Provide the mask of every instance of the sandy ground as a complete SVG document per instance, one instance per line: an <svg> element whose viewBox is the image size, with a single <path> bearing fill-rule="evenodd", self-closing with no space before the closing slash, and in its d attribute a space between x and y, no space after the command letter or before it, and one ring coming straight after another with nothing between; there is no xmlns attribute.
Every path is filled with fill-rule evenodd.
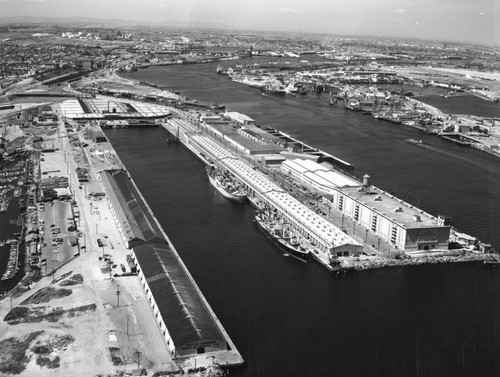
<svg viewBox="0 0 500 377"><path fill-rule="evenodd" d="M500 72L485 72L470 70L454 68L446 68L434 67L436 68L432 68L432 70L438 71L455 74L458 75L474 77L484 78L492 80L495 80L500 82Z"/></svg>
<svg viewBox="0 0 500 377"><path fill-rule="evenodd" d="M453 75L455 84L476 85L480 87L488 87L490 94L496 95L500 95L500 72L484 72L454 68L430 67L421 67L391 67L394 71L409 77L418 77L439 80L443 78L449 79Z"/></svg>
<svg viewBox="0 0 500 377"><path fill-rule="evenodd" d="M178 95L169 90L164 90L144 85L140 85L139 82L121 77L113 71L103 70L87 78L83 77L78 85L78 87L100 86L107 89L132 92L135 94L146 96L147 95L156 95L175 100L181 99L181 96Z"/></svg>

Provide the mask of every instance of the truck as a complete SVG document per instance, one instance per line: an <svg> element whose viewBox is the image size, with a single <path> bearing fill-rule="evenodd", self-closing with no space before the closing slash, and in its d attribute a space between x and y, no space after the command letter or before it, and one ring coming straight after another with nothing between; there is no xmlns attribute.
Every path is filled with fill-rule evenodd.
<svg viewBox="0 0 500 377"><path fill-rule="evenodd" d="M131 255L129 253L127 256L127 262L129 266L131 272L135 274L137 271L136 265Z"/></svg>

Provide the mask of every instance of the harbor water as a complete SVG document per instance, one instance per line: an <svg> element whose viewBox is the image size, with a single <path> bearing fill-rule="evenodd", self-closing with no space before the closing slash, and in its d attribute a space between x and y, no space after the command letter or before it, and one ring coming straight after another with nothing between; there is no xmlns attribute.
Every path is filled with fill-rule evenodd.
<svg viewBox="0 0 500 377"><path fill-rule="evenodd" d="M232 203L221 196L209 183L202 164L179 144L168 143L161 129L108 129L107 134L148 202L246 362L244 367L231 371L230 376L497 376L500 372L500 360L496 356L500 351L500 273L495 269L488 269L480 263L426 265L365 271L337 278L315 263L303 263L282 254L255 226L251 206ZM357 177L369 172L376 185L434 214L445 213L451 216L456 227L499 248L500 160L476 150L459 146L413 129L374 119L369 116L344 110L341 106L328 106L328 96L278 97L264 96L257 90L230 82L226 77L215 74L215 64L185 66L155 67L129 74L132 78L153 82L178 90L183 94L203 101L224 103L230 110L240 111L254 118L262 125L270 125L354 164ZM423 139L423 146L412 145L403 141L408 138Z"/></svg>

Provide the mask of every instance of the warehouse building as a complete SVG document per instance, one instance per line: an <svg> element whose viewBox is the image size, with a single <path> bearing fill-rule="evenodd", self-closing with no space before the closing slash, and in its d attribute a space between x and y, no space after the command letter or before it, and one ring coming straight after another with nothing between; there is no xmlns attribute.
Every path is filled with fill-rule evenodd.
<svg viewBox="0 0 500 377"><path fill-rule="evenodd" d="M132 248L138 245L151 241L165 243L166 241L151 212L130 178L126 172L122 170L106 170L99 173L99 177L115 221L127 248Z"/></svg>
<svg viewBox="0 0 500 377"><path fill-rule="evenodd" d="M223 335L220 331L206 307L188 273L177 255L168 244L150 243L134 247L132 257L138 267L138 275L161 332L173 357L182 357L216 351L225 351L228 347Z"/></svg>
<svg viewBox="0 0 500 377"><path fill-rule="evenodd" d="M211 352L225 352L229 350L241 360L236 350L231 350L222 326L217 322L214 314L174 248L164 235L157 221L135 185L126 172L122 170L107 170L101 172L99 176L113 215L127 247L132 249L131 258L159 328L171 353L174 358L183 357Z"/></svg>
<svg viewBox="0 0 500 377"><path fill-rule="evenodd" d="M301 180L323 194L332 208L337 210L345 216L375 234L401 251L409 251L439 249L447 249L450 235L450 226L444 218L437 218L406 202L370 184L370 177L366 174L362 182L309 160L297 160L285 161L282 165L283 172Z"/></svg>

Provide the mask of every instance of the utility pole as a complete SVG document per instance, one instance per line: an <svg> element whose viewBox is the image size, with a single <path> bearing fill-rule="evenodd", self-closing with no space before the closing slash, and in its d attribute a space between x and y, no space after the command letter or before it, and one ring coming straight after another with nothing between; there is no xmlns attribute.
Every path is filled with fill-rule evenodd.
<svg viewBox="0 0 500 377"><path fill-rule="evenodd" d="M117 307L119 307L119 302L120 292L121 294L120 290L120 286L118 285L117 285L117 289L116 293L117 299Z"/></svg>
<svg viewBox="0 0 500 377"><path fill-rule="evenodd" d="M141 368L140 367L140 359L141 353L140 351L136 351L137 357L137 369Z"/></svg>

